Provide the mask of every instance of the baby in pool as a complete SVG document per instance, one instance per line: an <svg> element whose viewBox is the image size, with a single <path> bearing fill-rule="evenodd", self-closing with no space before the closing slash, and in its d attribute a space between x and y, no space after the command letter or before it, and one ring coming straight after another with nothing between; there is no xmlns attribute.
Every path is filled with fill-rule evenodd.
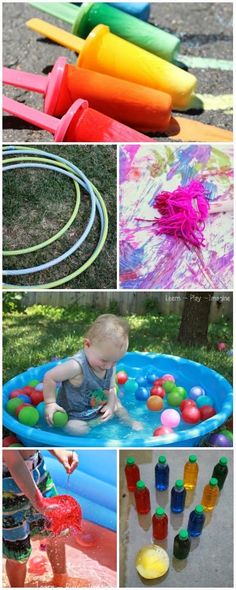
<svg viewBox="0 0 236 590"><path fill-rule="evenodd" d="M69 434L76 436L88 433L91 427L97 423L97 417L102 422L108 421L115 415L134 430L139 430L143 428L141 423L133 419L122 405L116 394L116 384L115 380L116 364L124 355L127 351L128 345L129 326L126 320L112 314L105 314L99 316L91 325L85 336L83 350L79 351L67 361L54 367L45 374L44 381L45 417L48 425L53 425L53 416L56 411L67 412L69 419L64 429ZM57 382L62 383L56 399Z"/></svg>

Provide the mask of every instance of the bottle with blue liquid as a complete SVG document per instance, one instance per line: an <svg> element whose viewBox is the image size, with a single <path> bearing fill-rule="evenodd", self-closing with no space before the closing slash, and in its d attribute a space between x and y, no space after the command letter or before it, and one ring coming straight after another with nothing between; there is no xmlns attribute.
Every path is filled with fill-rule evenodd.
<svg viewBox="0 0 236 590"><path fill-rule="evenodd" d="M160 455L162 456L159 456L158 461L155 467L155 486L158 491L163 491L168 489L169 485L169 467L167 463L166 458L164 455Z"/></svg>
<svg viewBox="0 0 236 590"><path fill-rule="evenodd" d="M171 511L174 513L180 513L184 511L186 495L186 489L185 491L183 480L178 479L180 480L176 480L175 484L172 489L171 492Z"/></svg>
<svg viewBox="0 0 236 590"><path fill-rule="evenodd" d="M195 508L190 514L189 516L188 527L187 527L189 535L192 537L197 537L201 535L205 520L204 507L200 504L195 507Z"/></svg>

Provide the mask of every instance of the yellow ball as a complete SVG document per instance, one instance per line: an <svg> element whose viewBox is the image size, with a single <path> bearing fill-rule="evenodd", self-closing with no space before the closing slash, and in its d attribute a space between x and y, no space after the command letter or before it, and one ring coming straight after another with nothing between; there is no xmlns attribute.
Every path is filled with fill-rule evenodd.
<svg viewBox="0 0 236 590"><path fill-rule="evenodd" d="M144 546L138 553L136 557L136 568L138 572L143 578L148 579L153 579L158 578L166 574L169 568L169 558L167 552L163 548L159 546L154 544L149 544L151 545Z"/></svg>

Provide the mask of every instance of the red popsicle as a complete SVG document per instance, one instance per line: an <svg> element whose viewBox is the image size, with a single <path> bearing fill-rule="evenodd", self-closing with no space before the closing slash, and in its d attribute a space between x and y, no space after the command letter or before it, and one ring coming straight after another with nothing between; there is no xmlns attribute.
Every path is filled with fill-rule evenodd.
<svg viewBox="0 0 236 590"><path fill-rule="evenodd" d="M61 120L51 116L18 102L3 95L3 110L20 118L36 126L52 133L56 142L117 142L153 142L154 140L93 109L89 108L87 101L80 99L76 100Z"/></svg>
<svg viewBox="0 0 236 590"><path fill-rule="evenodd" d="M172 101L170 96L166 93L131 82L104 74L67 64L65 57L59 57L55 63L53 68L48 76L34 74L3 67L3 83L35 92L44 95L44 112L59 117L63 116L77 98L88 100L90 107L127 125L146 132L164 131L168 126L170 121Z"/></svg>

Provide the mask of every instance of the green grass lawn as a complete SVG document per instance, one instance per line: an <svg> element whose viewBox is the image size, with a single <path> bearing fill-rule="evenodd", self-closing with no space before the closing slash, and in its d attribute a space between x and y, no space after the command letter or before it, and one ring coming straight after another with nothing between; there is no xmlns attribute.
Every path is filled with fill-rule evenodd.
<svg viewBox="0 0 236 590"><path fill-rule="evenodd" d="M4 313L4 321L3 332L4 338L3 369L4 381L8 380L14 376L30 367L50 361L53 356L63 357L73 354L82 347L84 333L90 324L102 310L94 311L79 307L65 308L57 308L36 305L27 309L23 312ZM176 315L156 315L152 312L147 310L143 315L135 315L127 316L131 329L129 350L146 351L177 355L188 358L206 365L220 373L231 382L232 378L232 357L227 356L225 352L221 353L216 350L216 342L223 341L227 343L228 348L232 348L232 322L223 319L219 322L209 326L209 343L207 347L193 347L182 346L177 342L177 338L180 321L180 317ZM109 313L106 308L105 313Z"/></svg>
<svg viewBox="0 0 236 590"><path fill-rule="evenodd" d="M75 189L73 181L61 174L49 170L19 169L4 173L3 192L3 237L5 250L13 250L20 249L38 244L52 236L63 227L68 220L74 207L75 199ZM109 231L107 240L101 253L91 267L72 281L65 284L63 288L95 289L93 288L108 289L116 288L116 146L70 145L41 145L40 149L60 155L79 167L101 193L107 207L109 222ZM81 204L77 218L64 235L49 246L32 253L16 256L4 257L4 267L10 269L26 268L39 265L55 258L69 249L83 232L87 224L91 208L88 193L81 188ZM50 282L65 276L73 272L83 264L92 254L97 244L100 231L100 223L97 216L96 222L88 237L79 249L72 255L59 264L41 272L17 277L10 277L11 284L28 286Z"/></svg>

